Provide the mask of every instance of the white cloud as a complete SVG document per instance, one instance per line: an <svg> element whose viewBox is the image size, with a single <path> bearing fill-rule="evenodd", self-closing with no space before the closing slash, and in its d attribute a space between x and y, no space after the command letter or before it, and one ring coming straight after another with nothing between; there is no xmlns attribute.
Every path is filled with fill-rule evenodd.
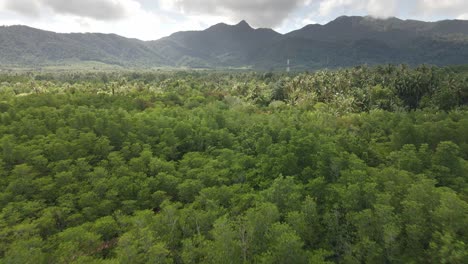
<svg viewBox="0 0 468 264"><path fill-rule="evenodd" d="M140 3L134 0L69 0L63 1L66 5L59 2L63 0L0 0L0 24L8 25L17 24L26 24L37 28L59 32L91 32L114 33L128 37L137 38L147 40L153 40L168 35L178 29L166 26L169 24L176 24L171 18L163 14L159 14L150 10L143 9ZM183 23L181 25L190 26Z"/></svg>
<svg viewBox="0 0 468 264"><path fill-rule="evenodd" d="M362 9L362 2L364 1L358 0L326 0L324 1L320 1L319 14L322 16L327 16L339 10L344 10L352 8L353 9Z"/></svg>
<svg viewBox="0 0 468 264"><path fill-rule="evenodd" d="M459 19L464 20L468 20L468 13L466 13L461 15L460 15L456 18Z"/></svg>
<svg viewBox="0 0 468 264"><path fill-rule="evenodd" d="M373 16L387 18L385 17L396 16L398 12L397 5L398 0L388 0L384 1L376 0L369 0L367 4L367 5L366 9L369 14Z"/></svg>
<svg viewBox="0 0 468 264"><path fill-rule="evenodd" d="M417 8L423 12L429 15L434 15L457 16L461 16L468 13L468 0L418 0Z"/></svg>
<svg viewBox="0 0 468 264"><path fill-rule="evenodd" d="M403 16L410 14L414 16L413 18L422 18L424 17L430 19L434 17L444 17L453 18L461 16L464 14L468 13L468 0L316 0L315 2L319 4L319 12L321 16L328 16L332 14L338 15L343 14L364 13L369 15L378 17Z"/></svg>
<svg viewBox="0 0 468 264"><path fill-rule="evenodd" d="M0 2L0 6L2 9L6 9L11 10L20 14L27 16L35 17L39 16L40 12L40 6L38 1L24 0L3 0Z"/></svg>
<svg viewBox="0 0 468 264"><path fill-rule="evenodd" d="M328 16L332 14L338 13L343 14L351 14L356 12L360 12L365 13L372 16L384 18L397 15L398 11L398 0L384 0L386 1L378 0L324 0L320 2L319 12L321 16Z"/></svg>
<svg viewBox="0 0 468 264"><path fill-rule="evenodd" d="M304 25L317 24L317 23L316 21L309 18L304 18L303 20L302 18L301 24Z"/></svg>
<svg viewBox="0 0 468 264"><path fill-rule="evenodd" d="M245 19L254 26L259 27L274 27L280 25L293 12L298 8L308 5L312 0L226 0L222 1L216 0L175 0L171 1L167 0L161 0L161 6L170 10L176 10L187 15L198 15L211 16L216 15L229 18L232 21L239 21Z"/></svg>
<svg viewBox="0 0 468 264"><path fill-rule="evenodd" d="M131 10L139 7L140 3L134 0L1 0L2 5L0 5L2 9L12 11L22 15L36 17L41 15L47 9L51 9L53 13L63 15L65 14L91 18L98 20L116 20L126 18L129 14L129 10Z"/></svg>
<svg viewBox="0 0 468 264"><path fill-rule="evenodd" d="M132 9L138 8L140 4L138 2L131 0L65 0L67 1L59 0L39 0L43 5L48 7L57 13L62 14L67 14L93 18L97 20L112 20L121 19L129 15ZM14 2L18 0L10 0Z"/></svg>

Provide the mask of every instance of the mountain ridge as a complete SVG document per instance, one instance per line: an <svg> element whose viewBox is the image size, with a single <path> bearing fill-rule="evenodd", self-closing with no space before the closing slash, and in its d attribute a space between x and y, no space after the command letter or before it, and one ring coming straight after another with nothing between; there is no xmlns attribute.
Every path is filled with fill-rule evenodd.
<svg viewBox="0 0 468 264"><path fill-rule="evenodd" d="M124 37L114 34L92 33L57 33L20 25L0 26L0 65L30 66L57 65L65 63L77 63L89 61L98 61L106 64L140 68L151 67L233 68L242 67L258 69L283 69L288 58L293 62L293 69L311 69L344 67L362 64L381 64L385 63L430 64L443 65L468 63L468 20L444 20L436 22L428 22L413 20L404 20L394 17L384 19L355 16L342 16L323 25L317 24L307 25L300 29L283 34L268 28L253 28L244 20L234 25L220 23L199 31L180 31L158 40L148 41Z"/></svg>

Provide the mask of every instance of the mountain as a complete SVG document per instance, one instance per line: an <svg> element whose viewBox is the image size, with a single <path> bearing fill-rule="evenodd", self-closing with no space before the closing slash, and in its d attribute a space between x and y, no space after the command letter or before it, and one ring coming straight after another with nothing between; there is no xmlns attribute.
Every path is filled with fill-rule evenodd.
<svg viewBox="0 0 468 264"><path fill-rule="evenodd" d="M263 52L256 59L256 66L264 68L268 65L283 65L288 56L298 68L317 68L328 67L332 68L365 64L402 63L411 64L432 64L439 65L462 64L468 63L468 21L456 20L451 20L436 22L426 22L411 20L402 20L397 18L379 19L368 17L351 17L343 16L325 25L308 25L301 29L286 34L282 40ZM275 58L273 54L278 54Z"/></svg>
<svg viewBox="0 0 468 264"><path fill-rule="evenodd" d="M242 21L238 24L233 26L222 23L213 26L203 31L178 32L170 36L150 43L150 46L161 54L164 54L166 59L173 62L177 66L207 67L211 66L224 67L235 67L251 64L251 58L260 50L274 42L281 39L282 35L270 29L253 29L246 21Z"/></svg>
<svg viewBox="0 0 468 264"><path fill-rule="evenodd" d="M402 20L397 18L379 19L370 17L344 16L324 25L308 25L301 29L285 34L281 34L271 29L254 29L245 20L236 25L218 24L201 31L178 32L159 40L151 41L124 38L113 34L62 34L45 31L23 26L0 27L0 65L15 66L31 66L76 64L91 61L120 66L141 68L151 67L233 68L248 67L259 69L284 69L287 59L291 60L293 69L311 69L343 67L364 64L404 63L413 65L422 63L439 65L468 64L468 21L458 20L448 20L436 22L425 22L413 20Z"/></svg>
<svg viewBox="0 0 468 264"><path fill-rule="evenodd" d="M62 34L40 30L24 26L11 26L9 27L0 27L0 65L30 66L37 65L56 65L94 61L113 65L128 66L163 65L167 64L159 54L147 46L146 42L135 39L129 39L113 34L92 34L88 33L84 34Z"/></svg>

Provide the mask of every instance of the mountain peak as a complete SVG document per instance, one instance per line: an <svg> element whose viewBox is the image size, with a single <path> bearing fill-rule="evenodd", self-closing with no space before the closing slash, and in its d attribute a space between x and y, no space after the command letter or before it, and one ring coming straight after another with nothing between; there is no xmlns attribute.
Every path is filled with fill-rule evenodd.
<svg viewBox="0 0 468 264"><path fill-rule="evenodd" d="M235 25L230 25L223 23L219 23L206 29L205 31L227 31L225 30L248 31L253 30L253 28L244 20L242 20L242 21Z"/></svg>
<svg viewBox="0 0 468 264"><path fill-rule="evenodd" d="M332 23L349 23L361 21L365 19L365 17L359 16L349 16L343 15L345 16L340 16L338 17L334 20L329 22L329 24Z"/></svg>
<svg viewBox="0 0 468 264"><path fill-rule="evenodd" d="M239 28L243 28L252 29L252 27L244 20L240 21L237 25L234 25Z"/></svg>

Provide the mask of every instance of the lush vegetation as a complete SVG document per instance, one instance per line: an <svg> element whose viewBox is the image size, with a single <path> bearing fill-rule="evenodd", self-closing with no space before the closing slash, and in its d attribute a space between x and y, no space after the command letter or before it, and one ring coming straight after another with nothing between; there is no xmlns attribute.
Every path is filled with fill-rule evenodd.
<svg viewBox="0 0 468 264"><path fill-rule="evenodd" d="M468 263L468 108L468 77L459 67L455 70L428 67L382 66L374 68L362 67L337 71L284 75L265 73L110 73L12 74L0 76L0 263Z"/></svg>

